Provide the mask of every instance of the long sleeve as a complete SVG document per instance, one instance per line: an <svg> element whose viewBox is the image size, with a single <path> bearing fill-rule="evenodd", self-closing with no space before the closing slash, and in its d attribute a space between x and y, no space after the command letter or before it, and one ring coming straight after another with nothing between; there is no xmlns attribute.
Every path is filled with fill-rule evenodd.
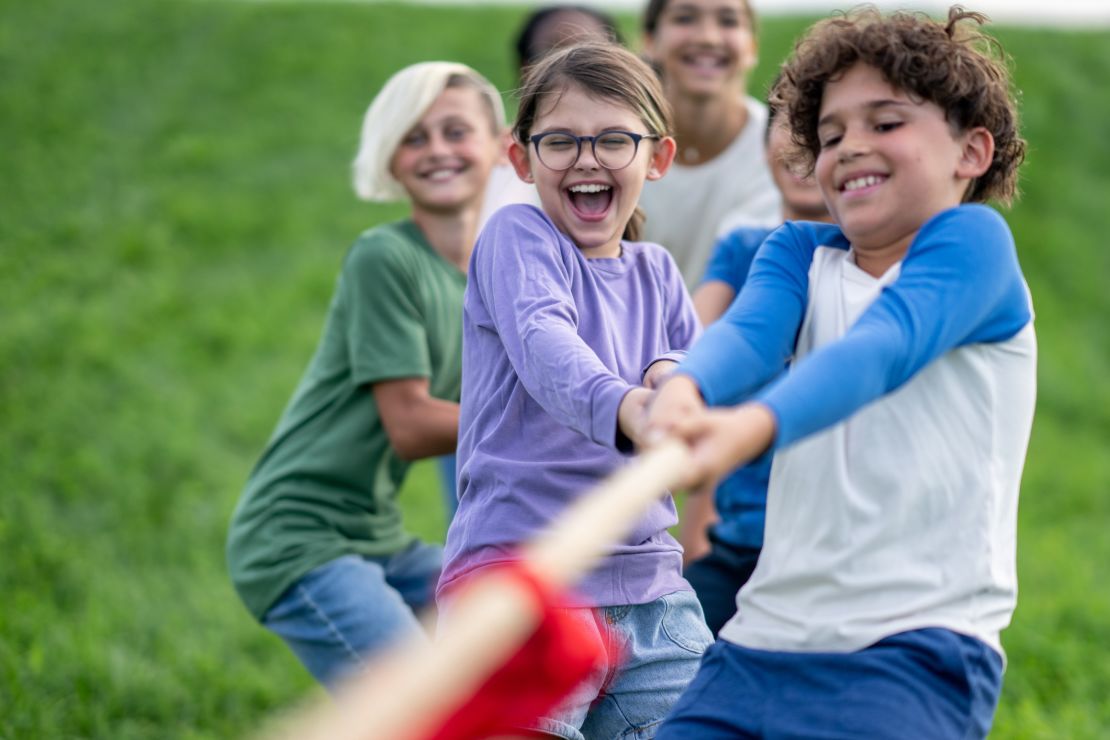
<svg viewBox="0 0 1110 740"><path fill-rule="evenodd" d="M579 277L572 263L576 256L560 248L559 236L550 222L532 207L513 208L513 218L495 218L482 234L472 261L470 280L474 282L493 329L500 338L505 354L527 392L557 421L584 434L594 441L611 447L615 442L617 408L631 385L608 369L579 334L579 318L571 282Z"/></svg>
<svg viewBox="0 0 1110 740"><path fill-rule="evenodd" d="M814 249L826 234L807 228L775 232L756 260L750 281L759 281L726 316L728 346L754 366L730 381L727 369L720 366L725 344L701 355L696 346L684 368L697 378L707 400L722 398L741 400L753 394L772 409L778 420L777 448L843 420L868 403L900 387L927 364L948 351L966 344L1003 341L1015 335L1031 319L1031 309L1010 231L1001 216L986 206L963 206L940 213L921 228L902 264L899 274L840 340L819 348L794 365L791 371L765 389L758 389L768 362L779 363L788 356L805 311L808 286L805 238Z"/></svg>

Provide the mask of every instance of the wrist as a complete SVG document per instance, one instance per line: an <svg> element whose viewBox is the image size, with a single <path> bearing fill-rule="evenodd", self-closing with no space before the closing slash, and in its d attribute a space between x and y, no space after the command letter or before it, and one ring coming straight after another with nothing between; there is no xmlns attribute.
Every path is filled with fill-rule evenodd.
<svg viewBox="0 0 1110 740"><path fill-rule="evenodd" d="M702 395L699 387L693 377L677 370L668 374L658 386L659 393L680 394L688 396L692 396L702 401Z"/></svg>

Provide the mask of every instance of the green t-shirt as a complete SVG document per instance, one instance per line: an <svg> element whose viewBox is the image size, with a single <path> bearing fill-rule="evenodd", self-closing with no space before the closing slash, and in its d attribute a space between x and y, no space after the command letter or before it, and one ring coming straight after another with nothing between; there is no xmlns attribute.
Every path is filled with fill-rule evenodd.
<svg viewBox="0 0 1110 740"><path fill-rule="evenodd" d="M405 548L414 538L403 529L396 494L410 464L396 456L385 433L371 389L372 382L411 377L428 377L432 396L457 402L460 394L462 305L466 276L434 251L411 220L367 230L353 245L344 262L319 345L262 456L252 472L231 522L227 552L232 581L249 610L260 619L284 591L310 570L345 554L388 555Z"/></svg>

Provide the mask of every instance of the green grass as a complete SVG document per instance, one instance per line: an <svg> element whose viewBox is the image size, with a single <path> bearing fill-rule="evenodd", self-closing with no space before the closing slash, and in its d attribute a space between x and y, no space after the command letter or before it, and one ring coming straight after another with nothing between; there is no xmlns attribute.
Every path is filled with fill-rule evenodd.
<svg viewBox="0 0 1110 740"><path fill-rule="evenodd" d="M388 75L406 63L435 58L457 59L485 71L502 90L515 84L508 41L524 10L309 3L0 1L0 517L0 737L198 738L240 736L314 686L283 645L253 623L230 589L223 566L223 535L239 490L315 344L341 256L360 229L403 213L399 206L368 206L353 199L346 179L363 109ZM1010 215L1037 307L1041 346L1040 401L1023 491L1019 556L1022 593L1014 624L1004 635L1010 660L996 738L1094 738L1110 733L1110 592L1098 578L1110 558L1110 342L1102 325L1110 314L1108 216L1110 34L1001 29L997 32L1014 56L1031 148L1022 200ZM413 530L440 538L443 526L432 468L420 465L404 497ZM760 91L802 24L797 20L765 19L756 89Z"/></svg>

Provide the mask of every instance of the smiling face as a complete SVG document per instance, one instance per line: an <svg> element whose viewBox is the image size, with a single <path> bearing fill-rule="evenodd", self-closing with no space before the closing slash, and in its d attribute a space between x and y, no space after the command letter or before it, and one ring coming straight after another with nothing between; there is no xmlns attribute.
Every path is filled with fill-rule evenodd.
<svg viewBox="0 0 1110 740"><path fill-rule="evenodd" d="M824 220L830 217L821 192L814 178L805 174L794 160L793 150L795 146L792 140L789 126L784 115L778 113L773 120L768 136L766 152L767 162L773 179L782 196L783 206L783 215L785 220Z"/></svg>
<svg viewBox="0 0 1110 740"><path fill-rule="evenodd" d="M749 9L744 0L670 0L661 11L653 31L645 39L645 51L659 67L669 96L712 97L733 96L756 61L756 46Z"/></svg>
<svg viewBox="0 0 1110 740"><path fill-rule="evenodd" d="M453 212L468 206L480 205L491 169L498 160L500 139L495 132L489 107L477 90L469 87L449 87L440 94L416 124L406 133L391 160L390 171L406 191L415 210L438 213Z"/></svg>
<svg viewBox="0 0 1110 740"><path fill-rule="evenodd" d="M814 174L833 216L851 242L861 267L874 274L865 261L881 272L903 257L916 232L930 217L961 203L971 179L983 173L990 162L994 142L984 128L955 132L938 105L913 99L887 82L876 68L858 63L825 85L818 124L819 151Z"/></svg>
<svg viewBox="0 0 1110 740"><path fill-rule="evenodd" d="M620 255L620 239L636 207L645 180L662 177L674 156L674 140L667 137L660 140L643 139L631 164L617 171L607 170L597 162L588 143L584 142L577 163L562 172L550 169L540 161L531 142L514 142L510 148L510 158L519 176L527 182L534 182L544 211L561 231L568 236L587 257L614 257ZM562 132L582 136L596 136L607 131L623 131L648 135L647 127L633 110L614 101L588 95L580 85L571 83L564 88L544 96L531 129L533 135L551 132Z"/></svg>

